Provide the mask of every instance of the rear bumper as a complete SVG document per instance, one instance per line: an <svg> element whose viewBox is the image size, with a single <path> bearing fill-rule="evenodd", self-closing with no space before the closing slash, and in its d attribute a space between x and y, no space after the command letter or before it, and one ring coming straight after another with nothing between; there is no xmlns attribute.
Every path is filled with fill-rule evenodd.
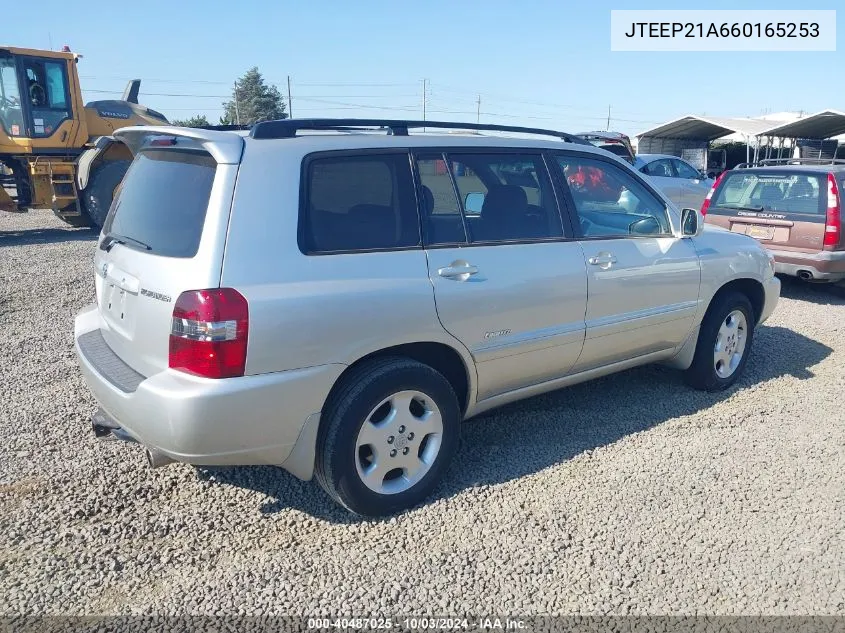
<svg viewBox="0 0 845 633"><path fill-rule="evenodd" d="M218 380L202 378L167 369L151 377L143 377L128 392L125 384L102 372L111 371L121 359L105 364L99 359L89 358L79 342L81 336L100 327L96 306L90 306L78 314L75 324L75 348L83 377L103 410L127 434L145 446L156 449L177 461L200 465L243 465L270 464L284 467L299 439L307 420L317 418L330 389L345 367L341 365L329 365L258 375ZM309 468L298 465L290 470L299 476L310 476Z"/></svg>
<svg viewBox="0 0 845 633"><path fill-rule="evenodd" d="M775 269L776 273L806 278L806 274L801 273L806 272L810 273L813 279L825 281L839 281L845 279L845 251L822 251L806 253L795 251L789 251L769 249L775 258Z"/></svg>

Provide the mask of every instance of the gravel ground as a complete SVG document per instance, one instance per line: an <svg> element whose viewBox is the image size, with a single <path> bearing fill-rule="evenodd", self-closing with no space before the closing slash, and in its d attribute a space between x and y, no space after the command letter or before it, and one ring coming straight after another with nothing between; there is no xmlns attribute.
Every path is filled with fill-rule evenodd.
<svg viewBox="0 0 845 633"><path fill-rule="evenodd" d="M642 368L505 407L466 424L459 457L432 501L417 509L386 521L359 521L342 512L318 488L270 467L205 470L179 464L150 472L137 446L94 440L88 423L96 403L83 385L72 351L72 318L93 296L92 233L67 229L47 211L0 215L0 369L0 614L421 614L845 614L845 419L841 396L845 389L845 297L831 290L786 282L779 309L756 336L753 355L739 387L716 396L687 390L674 370Z"/></svg>

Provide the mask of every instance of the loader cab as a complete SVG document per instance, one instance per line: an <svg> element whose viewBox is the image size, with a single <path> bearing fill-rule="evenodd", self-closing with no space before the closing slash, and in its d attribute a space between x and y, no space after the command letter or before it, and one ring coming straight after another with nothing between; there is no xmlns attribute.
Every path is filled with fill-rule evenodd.
<svg viewBox="0 0 845 633"><path fill-rule="evenodd" d="M75 110L69 67L73 58L59 53L51 53L47 55L23 54L0 48L0 131L13 141L20 140L17 145L39 146L38 139L50 139L49 147L63 147L72 141Z"/></svg>

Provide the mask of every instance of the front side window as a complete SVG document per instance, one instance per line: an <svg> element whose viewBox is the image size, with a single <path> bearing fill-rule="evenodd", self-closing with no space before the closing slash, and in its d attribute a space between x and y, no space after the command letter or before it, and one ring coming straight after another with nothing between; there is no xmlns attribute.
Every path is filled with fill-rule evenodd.
<svg viewBox="0 0 845 633"><path fill-rule="evenodd" d="M419 222L408 154L334 155L310 160L306 169L306 193L300 220L300 249L306 253L323 253L405 248L420 245Z"/></svg>
<svg viewBox="0 0 845 633"><path fill-rule="evenodd" d="M50 136L62 122L71 116L69 107L65 64L62 62L35 58L24 60L25 95L31 105L33 132L33 136L38 137Z"/></svg>
<svg viewBox="0 0 845 633"><path fill-rule="evenodd" d="M24 136L26 132L24 123L21 99L18 83L18 79L15 59L11 57L0 57L0 125L8 136Z"/></svg>
<svg viewBox="0 0 845 633"><path fill-rule="evenodd" d="M424 208L427 244L442 244L466 241L473 243L532 240L561 237L563 233L556 201L542 156L538 154L494 153L469 153L455 152L445 154L446 166L452 177L436 181L423 175L429 170L428 164L439 159L434 156L418 155L422 186L433 191L435 204L430 213ZM442 209L450 214L451 221L447 221Z"/></svg>
<svg viewBox="0 0 845 633"><path fill-rule="evenodd" d="M580 156L559 156L558 161L571 194L577 215L582 236L594 238L651 235L671 235L671 227L664 203L633 176L618 166L608 162Z"/></svg>
<svg viewBox="0 0 845 633"><path fill-rule="evenodd" d="M681 160L675 160L673 163L678 177L686 179L697 179L701 178L700 173L687 163Z"/></svg>

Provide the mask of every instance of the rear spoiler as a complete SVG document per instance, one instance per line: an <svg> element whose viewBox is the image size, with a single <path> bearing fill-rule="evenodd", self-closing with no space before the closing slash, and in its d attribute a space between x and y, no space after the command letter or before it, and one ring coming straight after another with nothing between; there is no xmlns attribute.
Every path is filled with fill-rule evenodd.
<svg viewBox="0 0 845 633"><path fill-rule="evenodd" d="M177 145L180 138L191 140L190 145L206 150L220 164L239 164L244 146L244 140L243 136L235 132L166 126L131 126L114 131L114 137L124 143L130 150L134 154L157 137L164 139L174 139Z"/></svg>

